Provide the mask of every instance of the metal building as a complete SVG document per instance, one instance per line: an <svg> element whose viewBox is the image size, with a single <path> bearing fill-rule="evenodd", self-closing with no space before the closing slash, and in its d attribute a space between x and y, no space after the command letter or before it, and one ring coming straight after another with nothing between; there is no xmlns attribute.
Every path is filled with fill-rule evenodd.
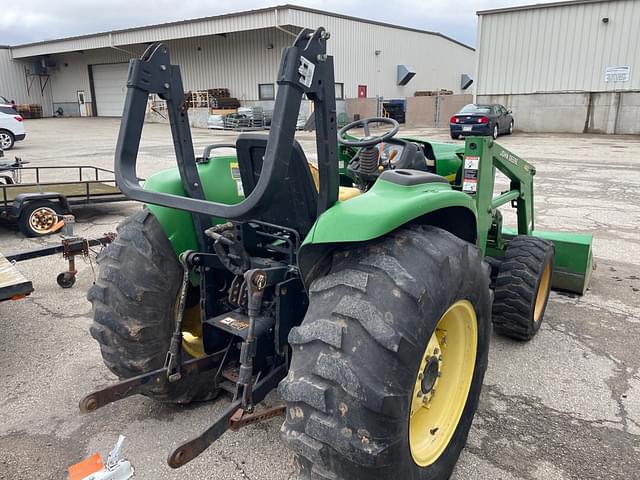
<svg viewBox="0 0 640 480"><path fill-rule="evenodd" d="M408 28L290 5L286 5L243 12L7 47L0 51L0 95L14 99L19 103L42 103L46 115L50 115L59 108L71 115L117 116L121 114L124 99L128 60L141 54L150 42L163 41L169 43L173 62L181 65L186 90L228 88L232 96L243 102L261 101L270 102L275 92L275 81L281 49L291 44L293 37L302 28L324 26L331 34L329 53L335 55L336 96L340 99L363 97L405 98L413 95L416 90L433 90L444 89L460 92L462 74L473 74L475 51L470 47L439 33ZM400 84L399 71L415 71L415 76L405 85Z"/></svg>
<svg viewBox="0 0 640 480"><path fill-rule="evenodd" d="M479 16L476 95L478 102L501 103L513 110L517 128L527 131L546 132L559 132L640 133L640 0L576 0L476 12Z"/></svg>

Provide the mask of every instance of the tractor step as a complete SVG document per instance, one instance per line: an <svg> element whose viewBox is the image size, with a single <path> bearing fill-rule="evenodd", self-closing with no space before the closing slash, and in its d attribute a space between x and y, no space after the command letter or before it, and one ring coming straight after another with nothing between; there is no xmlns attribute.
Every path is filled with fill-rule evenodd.
<svg viewBox="0 0 640 480"><path fill-rule="evenodd" d="M224 369L221 374L223 379L219 384L219 387L223 390L231 394L231 395L235 395L237 391L237 384L239 377L239 367L235 364Z"/></svg>
<svg viewBox="0 0 640 480"><path fill-rule="evenodd" d="M205 329L210 328L214 328L219 329L245 340L249 329L249 316L239 311L232 311L209 319L205 321L203 326ZM259 338L270 329L274 327L275 321L272 317L256 317L255 335Z"/></svg>
<svg viewBox="0 0 640 480"><path fill-rule="evenodd" d="M227 380L222 380L218 385L221 389L228 393L234 396L237 390L237 384L231 382Z"/></svg>

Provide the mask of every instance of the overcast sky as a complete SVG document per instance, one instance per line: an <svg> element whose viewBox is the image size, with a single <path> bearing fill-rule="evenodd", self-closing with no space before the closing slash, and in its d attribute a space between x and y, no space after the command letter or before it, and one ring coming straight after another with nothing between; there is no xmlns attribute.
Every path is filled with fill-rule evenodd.
<svg viewBox="0 0 640 480"><path fill-rule="evenodd" d="M283 4L287 1L273 1L241 0L233 2L226 0L61 0L3 0L0 18L0 44L11 45L117 29L206 16ZM298 0L291 3L395 24L440 32L470 45L475 45L476 33L477 10L548 1L543 0L319 0Z"/></svg>

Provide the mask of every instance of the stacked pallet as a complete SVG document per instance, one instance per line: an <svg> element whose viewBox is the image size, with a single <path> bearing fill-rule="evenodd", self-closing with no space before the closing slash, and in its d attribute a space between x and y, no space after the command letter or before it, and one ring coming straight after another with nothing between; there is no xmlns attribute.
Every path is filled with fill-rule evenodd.
<svg viewBox="0 0 640 480"><path fill-rule="evenodd" d="M236 109L240 106L240 102L237 98L231 97L209 97L209 107L212 109Z"/></svg>
<svg viewBox="0 0 640 480"><path fill-rule="evenodd" d="M187 97L186 102L188 108L207 108L209 104L209 95L207 90L197 90L189 92L189 96Z"/></svg>
<svg viewBox="0 0 640 480"><path fill-rule="evenodd" d="M23 118L28 119L42 118L43 114L41 105L37 104L18 104L16 107L18 112Z"/></svg>
<svg viewBox="0 0 640 480"><path fill-rule="evenodd" d="M215 89L211 89L207 90L209 95L209 96L217 98L226 98L230 97L230 93L228 89L226 88L213 88Z"/></svg>
<svg viewBox="0 0 640 480"><path fill-rule="evenodd" d="M425 91L415 91L414 94L415 97L426 96L430 96L449 95L453 95L454 92L450 90L444 89L439 89L441 90Z"/></svg>

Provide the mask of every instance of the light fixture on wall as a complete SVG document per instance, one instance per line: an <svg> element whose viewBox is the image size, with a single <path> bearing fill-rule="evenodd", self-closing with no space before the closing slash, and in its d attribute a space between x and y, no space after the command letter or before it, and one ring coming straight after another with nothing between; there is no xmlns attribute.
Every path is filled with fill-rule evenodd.
<svg viewBox="0 0 640 480"><path fill-rule="evenodd" d="M602 23L607 24L609 23L609 17L603 17L602 19Z"/></svg>
<svg viewBox="0 0 640 480"><path fill-rule="evenodd" d="M270 50L274 49L274 45L271 43L270 43L266 45L266 49L269 50Z"/></svg>
<svg viewBox="0 0 640 480"><path fill-rule="evenodd" d="M375 50L375 52L374 52L376 56L379 56L382 52L382 50Z"/></svg>

